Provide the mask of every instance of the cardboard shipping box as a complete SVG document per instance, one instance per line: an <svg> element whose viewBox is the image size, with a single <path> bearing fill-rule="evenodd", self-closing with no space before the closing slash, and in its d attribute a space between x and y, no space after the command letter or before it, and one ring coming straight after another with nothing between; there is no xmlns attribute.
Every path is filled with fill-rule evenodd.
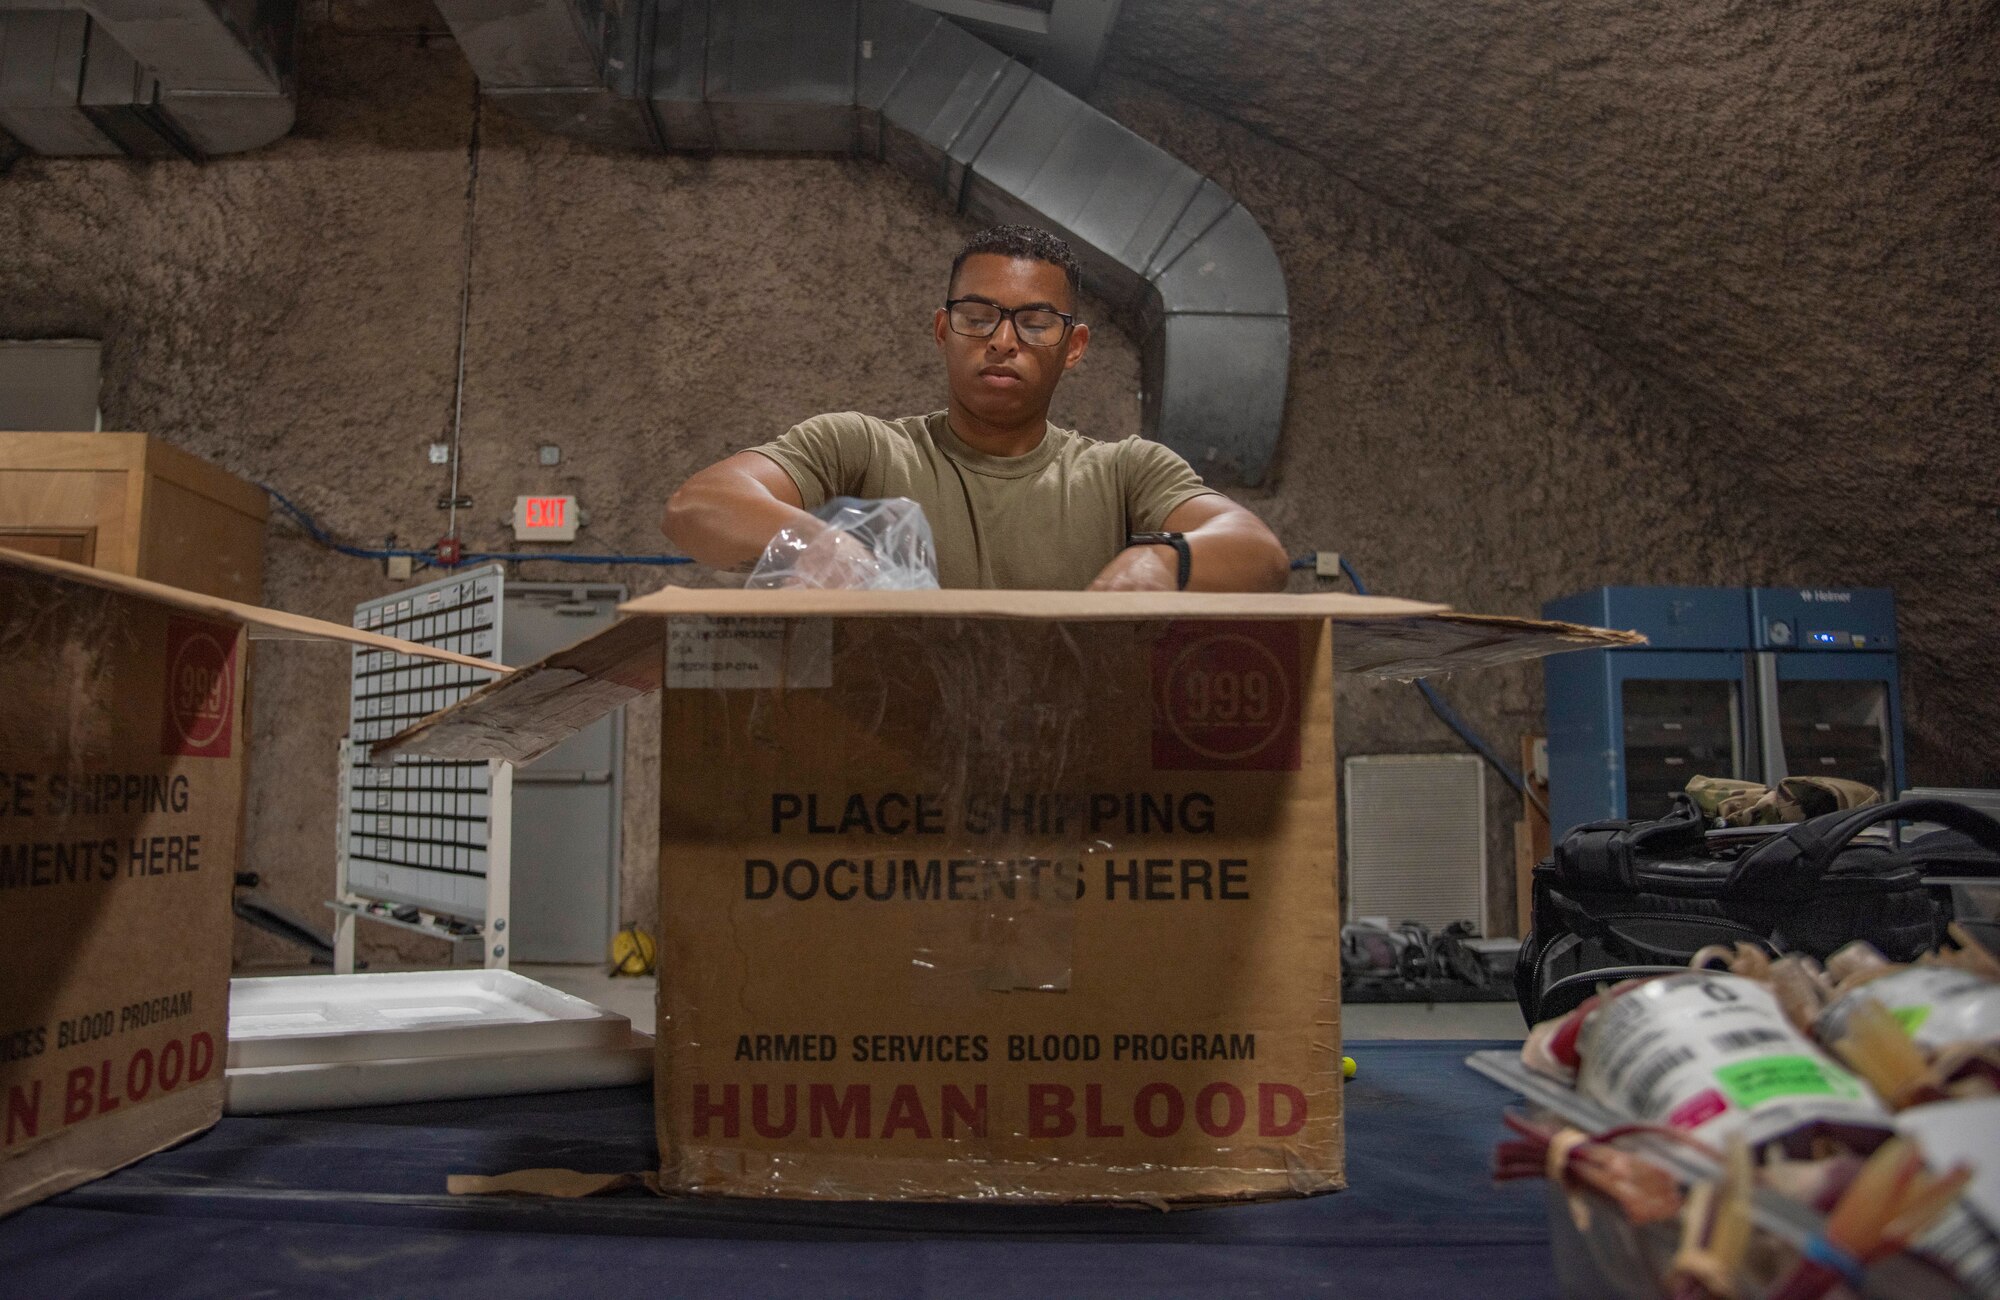
<svg viewBox="0 0 2000 1300"><path fill-rule="evenodd" d="M0 1215L89 1180L211 1126L222 1112L231 944L231 885L239 862L247 740L243 682L248 636L341 641L493 669L493 665L342 627L54 560L0 550L0 1021Z"/></svg>
<svg viewBox="0 0 2000 1300"><path fill-rule="evenodd" d="M1452 615L1442 607L1383 598L990 592L752 592L668 589L625 606L628 620L428 719L375 751L528 759L616 705L662 686L660 994L656 1097L662 1186L692 1193L831 1198L1192 1201L1308 1194L1343 1187L1333 675L1335 664L1403 676L1631 639L1575 626Z"/></svg>

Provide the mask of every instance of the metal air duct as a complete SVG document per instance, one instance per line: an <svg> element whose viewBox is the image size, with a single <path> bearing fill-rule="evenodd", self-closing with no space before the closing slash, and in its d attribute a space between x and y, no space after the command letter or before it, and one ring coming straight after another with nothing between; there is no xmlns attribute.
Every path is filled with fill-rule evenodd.
<svg viewBox="0 0 2000 1300"><path fill-rule="evenodd" d="M34 152L52 155L211 156L253 149L282 137L292 126L295 104L291 80L295 0L94 0L84 3L0 0L0 126Z"/></svg>
<svg viewBox="0 0 2000 1300"><path fill-rule="evenodd" d="M439 0L439 8L493 101L545 128L603 144L685 150L811 151L875 156L937 185L953 205L982 221L1028 221L1062 233L1079 253L1088 286L1134 324L1142 343L1144 431L1186 456L1211 483L1258 485L1269 471L1282 420L1289 350L1288 304L1281 268L1256 220L1219 187L1063 89L926 8L895 0Z"/></svg>

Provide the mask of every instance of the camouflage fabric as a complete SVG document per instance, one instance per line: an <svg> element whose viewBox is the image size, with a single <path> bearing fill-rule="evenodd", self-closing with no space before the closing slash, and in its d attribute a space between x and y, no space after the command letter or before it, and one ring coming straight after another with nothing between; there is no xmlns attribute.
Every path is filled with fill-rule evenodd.
<svg viewBox="0 0 2000 1300"><path fill-rule="evenodd" d="M1733 827L1801 822L1826 813L1880 803L1880 792L1859 782L1829 777L1787 777L1774 790L1754 782L1696 775L1685 788L1704 814Z"/></svg>
<svg viewBox="0 0 2000 1300"><path fill-rule="evenodd" d="M1768 792L1768 787L1756 782L1698 775L1688 780L1685 790L1705 816L1712 819L1722 817L1722 804L1748 796L1753 800Z"/></svg>

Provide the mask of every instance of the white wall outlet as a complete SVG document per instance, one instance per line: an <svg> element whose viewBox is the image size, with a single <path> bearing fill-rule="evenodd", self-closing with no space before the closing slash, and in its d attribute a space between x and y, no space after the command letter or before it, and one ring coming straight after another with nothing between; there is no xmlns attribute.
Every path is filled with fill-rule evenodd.
<svg viewBox="0 0 2000 1300"><path fill-rule="evenodd" d="M413 559L409 556L389 556L385 562L386 574L391 580L402 581L410 580L413 575Z"/></svg>
<svg viewBox="0 0 2000 1300"><path fill-rule="evenodd" d="M1327 551L1321 550L1314 553L1314 572L1317 577L1328 578L1341 576L1340 561L1340 553L1336 551Z"/></svg>
<svg viewBox="0 0 2000 1300"><path fill-rule="evenodd" d="M432 442L428 448L428 461L434 465L443 465L449 463L450 457L449 444L441 442Z"/></svg>

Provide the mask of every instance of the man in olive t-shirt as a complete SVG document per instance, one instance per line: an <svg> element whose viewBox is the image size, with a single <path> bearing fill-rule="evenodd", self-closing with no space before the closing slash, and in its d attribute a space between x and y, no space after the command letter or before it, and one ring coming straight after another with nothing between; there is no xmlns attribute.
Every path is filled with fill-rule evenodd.
<svg viewBox="0 0 2000 1300"><path fill-rule="evenodd" d="M857 585L866 568L860 544L810 514L831 497L907 497L922 506L935 538L942 586L1029 589L1271 591L1285 586L1289 561L1274 535L1254 514L1207 487L1184 460L1165 446L1138 437L1103 443L1048 423L1047 413L1057 381L1084 355L1090 329L1074 318L1080 271L1065 242L1032 227L999 227L974 236L952 265L946 304L934 314L933 334L946 363L950 397L946 410L889 421L851 412L815 416L769 443L730 457L693 475L670 501L662 530L695 559L722 569L750 566L784 528L808 539L797 566L821 586Z"/></svg>

